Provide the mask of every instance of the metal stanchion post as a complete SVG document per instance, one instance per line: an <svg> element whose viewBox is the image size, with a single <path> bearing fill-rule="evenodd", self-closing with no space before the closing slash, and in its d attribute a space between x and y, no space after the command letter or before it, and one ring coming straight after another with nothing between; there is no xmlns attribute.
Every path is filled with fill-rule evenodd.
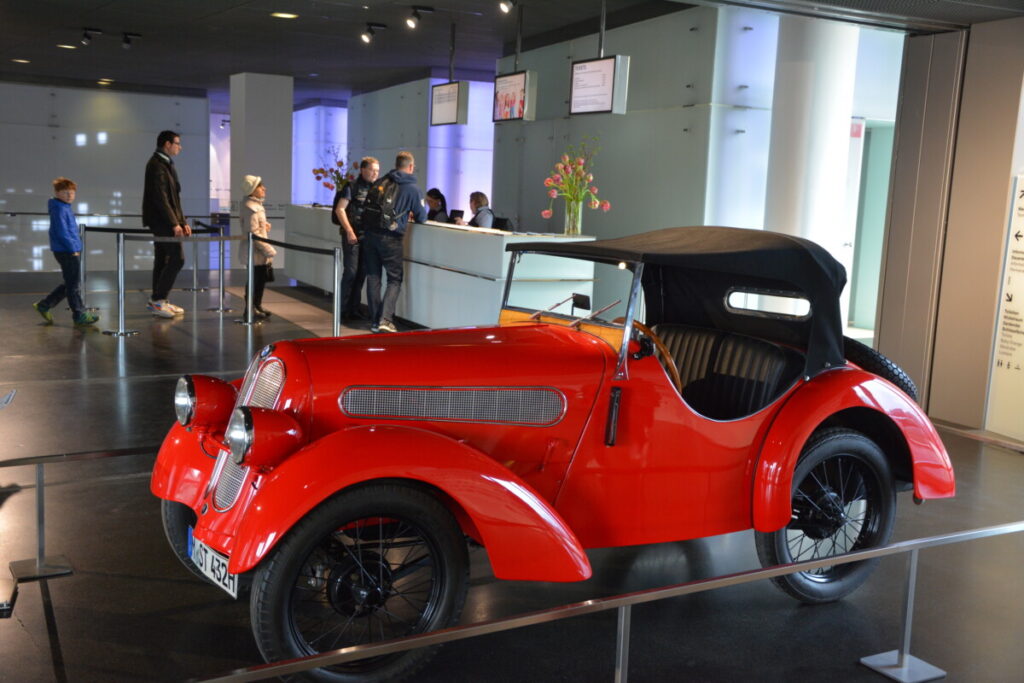
<svg viewBox="0 0 1024 683"><path fill-rule="evenodd" d="M254 273L254 235L250 232L248 236L247 251L247 273L246 296L246 304L242 318L235 321L240 324L250 325L259 324L254 318L253 307Z"/></svg>
<svg viewBox="0 0 1024 683"><path fill-rule="evenodd" d="M82 246L80 254L80 281L81 297L85 311L98 311L99 307L88 307L87 298L87 232L85 224L79 224L79 233Z"/></svg>
<svg viewBox="0 0 1024 683"><path fill-rule="evenodd" d="M224 302L225 288L225 259L230 257L230 242L224 241L217 241L219 251L218 260L218 306L206 310L223 313L232 312L233 309L226 307ZM223 230L218 230L219 237L223 239ZM227 248L228 256L225 258L225 248Z"/></svg>
<svg viewBox="0 0 1024 683"><path fill-rule="evenodd" d="M199 287L198 282L199 249L199 242L192 242L192 287L188 288L182 288L186 291L199 292L208 290L208 287Z"/></svg>
<svg viewBox="0 0 1024 683"><path fill-rule="evenodd" d="M909 552L907 580L904 607L903 636L900 649L861 658L860 663L877 672L893 680L903 683L920 683L946 677L946 672L909 654L912 626L913 611L916 588L916 580L919 550L915 548Z"/></svg>
<svg viewBox="0 0 1024 683"><path fill-rule="evenodd" d="M125 308L124 304L125 278L124 233L120 232L117 235L117 265L118 287L118 330L103 330L104 334L116 336L130 336L139 334L139 330L129 330L125 329Z"/></svg>
<svg viewBox="0 0 1024 683"><path fill-rule="evenodd" d="M26 581L72 574L73 570L67 558L62 555L51 556L47 557L45 553L45 515L44 492L44 465L40 462L36 467L37 521L37 558L10 562L10 571L16 581Z"/></svg>
<svg viewBox="0 0 1024 683"><path fill-rule="evenodd" d="M626 683L628 676L628 662L630 631L631 611L631 605L623 605L617 609L617 644L614 679L615 683Z"/></svg>
<svg viewBox="0 0 1024 683"><path fill-rule="evenodd" d="M342 247L334 247L333 277L334 287L333 303L332 326L332 336L336 337L340 336L340 325L342 301L341 282Z"/></svg>

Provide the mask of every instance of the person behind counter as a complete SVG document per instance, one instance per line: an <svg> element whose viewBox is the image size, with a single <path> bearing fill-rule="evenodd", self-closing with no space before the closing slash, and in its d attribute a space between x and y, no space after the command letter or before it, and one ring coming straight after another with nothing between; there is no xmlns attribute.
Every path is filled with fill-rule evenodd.
<svg viewBox="0 0 1024 683"><path fill-rule="evenodd" d="M443 223L450 223L452 222L448 214L446 199L442 192L437 188L431 188L426 193L425 200L429 208L427 215L427 220Z"/></svg>
<svg viewBox="0 0 1024 683"><path fill-rule="evenodd" d="M494 214L489 205L489 201L487 195L479 191L471 192L469 200L470 209L474 214L473 218L467 223L462 219L456 219L456 223L460 225L466 225L474 227L482 227L489 228L493 227L494 218Z"/></svg>

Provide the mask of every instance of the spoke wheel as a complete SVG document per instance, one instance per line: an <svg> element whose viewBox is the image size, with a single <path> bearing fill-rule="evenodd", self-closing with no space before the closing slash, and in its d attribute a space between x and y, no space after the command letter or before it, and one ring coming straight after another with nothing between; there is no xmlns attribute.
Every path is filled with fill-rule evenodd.
<svg viewBox="0 0 1024 683"><path fill-rule="evenodd" d="M888 461L878 446L862 434L847 429L831 429L813 437L806 447L794 472L791 522L784 528L774 533L757 533L756 538L758 555L763 567L821 559L886 544L890 538L895 518L895 490ZM772 581L783 591L804 602L815 603L834 601L846 596L862 584L874 569L877 559L861 562L829 566L776 578Z"/></svg>
<svg viewBox="0 0 1024 683"><path fill-rule="evenodd" d="M468 570L466 546L457 524L443 506L421 490L381 484L341 494L321 505L300 521L260 567L251 600L252 627L262 653L268 661L298 657L355 645L377 642L443 628L457 622L466 591ZM309 672L306 678L319 681L362 681L399 680L412 674L434 654L436 647L371 658Z"/></svg>

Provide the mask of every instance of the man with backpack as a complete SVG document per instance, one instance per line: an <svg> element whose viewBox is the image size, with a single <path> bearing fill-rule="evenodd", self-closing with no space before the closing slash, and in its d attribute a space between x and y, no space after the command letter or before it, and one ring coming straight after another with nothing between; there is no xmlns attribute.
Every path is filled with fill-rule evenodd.
<svg viewBox="0 0 1024 683"><path fill-rule="evenodd" d="M414 156L406 150L396 156L395 168L370 188L362 213L362 223L364 231L364 265L366 270L367 296L372 332L397 332L393 319L404 273L403 250L403 238L410 217L419 223L427 219L420 191L416 185ZM382 271L387 273L387 287L382 299L381 294Z"/></svg>
<svg viewBox="0 0 1024 683"><path fill-rule="evenodd" d="M340 293L343 319L352 319L357 317L365 275L365 271L360 252L363 235L362 215L368 194L378 177L380 168L379 160L368 156L361 159L359 176L336 193L332 210L332 222L338 226L342 241L344 262Z"/></svg>

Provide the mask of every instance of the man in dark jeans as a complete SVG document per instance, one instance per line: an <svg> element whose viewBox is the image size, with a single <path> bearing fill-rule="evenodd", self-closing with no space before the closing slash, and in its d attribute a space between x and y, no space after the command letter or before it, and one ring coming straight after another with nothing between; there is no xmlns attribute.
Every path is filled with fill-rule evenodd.
<svg viewBox="0 0 1024 683"><path fill-rule="evenodd" d="M365 270L360 252L360 245L363 238L363 228L361 222L362 213L368 191L379 176L380 164L376 158L367 156L360 161L360 175L340 191L335 199L333 211L341 232L344 262L341 289L342 317L346 319L356 318L361 300L361 294L365 278Z"/></svg>
<svg viewBox="0 0 1024 683"><path fill-rule="evenodd" d="M386 227L368 221L371 214L364 209L364 255L367 280L367 295L372 332L397 332L393 322L395 309L404 273L403 250L403 239L410 215L416 222L423 222L427 217L422 202L422 196L416 185L414 156L405 150L397 155L395 168L382 179L371 192L382 193L389 182L398 184L393 206L394 222ZM381 294L382 270L387 273L387 287L382 299ZM373 200L372 193L368 202Z"/></svg>
<svg viewBox="0 0 1024 683"><path fill-rule="evenodd" d="M180 184L172 158L178 155L182 149L179 133L165 130L157 136L157 149L146 165L142 213L144 225L150 228L154 235L163 237L191 235L191 228L186 222L182 212L180 200ZM154 265L152 281L152 296L146 308L156 316L170 318L184 313L184 309L170 303L167 298L177 275L184 264L183 244L171 242L154 242Z"/></svg>

